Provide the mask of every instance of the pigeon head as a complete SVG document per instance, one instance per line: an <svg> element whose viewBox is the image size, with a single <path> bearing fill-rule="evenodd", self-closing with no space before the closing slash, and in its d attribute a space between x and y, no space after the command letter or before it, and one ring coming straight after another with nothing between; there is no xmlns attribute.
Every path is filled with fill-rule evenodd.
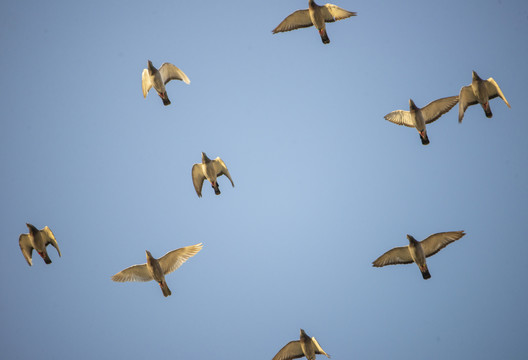
<svg viewBox="0 0 528 360"><path fill-rule="evenodd" d="M409 106L410 110L414 110L418 109L416 105L415 104L412 99L409 99Z"/></svg>
<svg viewBox="0 0 528 360"><path fill-rule="evenodd" d="M150 73L151 71L151 73L156 71L156 68L155 68L150 60L148 60L148 69Z"/></svg>
<svg viewBox="0 0 528 360"><path fill-rule="evenodd" d="M207 163L211 161L203 151L202 154L202 163Z"/></svg>
<svg viewBox="0 0 528 360"><path fill-rule="evenodd" d="M407 236L406 234L408 241L409 239L409 243L415 243L418 241L412 236L407 234Z"/></svg>
<svg viewBox="0 0 528 360"><path fill-rule="evenodd" d="M31 234L33 234L38 232L38 229L31 224L27 223L26 224L26 225L28 228Z"/></svg>
<svg viewBox="0 0 528 360"><path fill-rule="evenodd" d="M475 80L481 80L481 79L475 71L472 71L472 79Z"/></svg>
<svg viewBox="0 0 528 360"><path fill-rule="evenodd" d="M146 257L149 258L153 258L153 257L149 251L147 250L145 250L146 254Z"/></svg>
<svg viewBox="0 0 528 360"><path fill-rule="evenodd" d="M304 330L302 329L300 329L300 335L301 337L304 336L302 335L307 336Z"/></svg>

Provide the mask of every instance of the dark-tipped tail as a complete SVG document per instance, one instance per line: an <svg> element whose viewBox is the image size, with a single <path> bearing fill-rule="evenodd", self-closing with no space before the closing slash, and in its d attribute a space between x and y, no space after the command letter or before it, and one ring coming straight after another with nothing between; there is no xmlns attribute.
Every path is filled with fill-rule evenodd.
<svg viewBox="0 0 528 360"><path fill-rule="evenodd" d="M492 115L491 109L489 105L489 102L486 102L486 103L482 105L482 107L484 111L487 118L492 118L493 114Z"/></svg>
<svg viewBox="0 0 528 360"><path fill-rule="evenodd" d="M215 195L219 195L221 194L221 190L220 192L218 185L217 187L214 187Z"/></svg>
<svg viewBox="0 0 528 360"><path fill-rule="evenodd" d="M427 280L427 279L431 278L431 276L427 268L424 272L423 270L422 273L423 279Z"/></svg>
<svg viewBox="0 0 528 360"><path fill-rule="evenodd" d="M167 297L171 295L171 292L166 283L166 282L159 283L162 290L164 296Z"/></svg>
<svg viewBox="0 0 528 360"><path fill-rule="evenodd" d="M48 255L46 254L43 258L46 264L51 264L52 262Z"/></svg>
<svg viewBox="0 0 528 360"><path fill-rule="evenodd" d="M428 145L430 142L428 138L427 133L425 133L423 137L421 133L420 136L420 138L423 145Z"/></svg>
<svg viewBox="0 0 528 360"><path fill-rule="evenodd" d="M330 40L327 34L326 29L323 29L319 31L322 41L325 44L329 44L330 42Z"/></svg>
<svg viewBox="0 0 528 360"><path fill-rule="evenodd" d="M171 104L171 103L168 97L165 95L166 96L162 98L163 102L164 105L166 106Z"/></svg>

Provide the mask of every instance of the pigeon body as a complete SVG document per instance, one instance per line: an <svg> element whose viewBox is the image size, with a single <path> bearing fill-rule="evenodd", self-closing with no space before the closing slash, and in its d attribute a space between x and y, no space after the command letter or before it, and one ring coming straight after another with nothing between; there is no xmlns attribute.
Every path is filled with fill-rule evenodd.
<svg viewBox="0 0 528 360"><path fill-rule="evenodd" d="M191 257L198 253L202 248L202 243L174 250L169 252L159 259L154 258L149 251L146 250L146 256L147 260L146 264L134 265L123 270L112 276L112 280L117 282L136 281L144 282L154 280L158 283L165 297L170 296L171 292L165 280L165 275L172 273Z"/></svg>
<svg viewBox="0 0 528 360"><path fill-rule="evenodd" d="M150 60L148 60L148 65L147 69L144 69L142 73L142 86L143 94L145 98L152 87L155 89L162 100L165 106L171 104L166 92L165 85L171 80L180 80L188 84L191 82L184 72L172 64L168 63L163 63L159 70L155 68Z"/></svg>
<svg viewBox="0 0 528 360"><path fill-rule="evenodd" d="M317 5L314 0L309 0L309 9L298 10L288 16L272 31L273 33L284 32L306 27L315 26L319 33L324 44L330 43L326 30L326 26L325 23L343 19L357 15L357 12L350 12L332 4L326 4L322 6Z"/></svg>
<svg viewBox="0 0 528 360"><path fill-rule="evenodd" d="M373 262L373 267L382 267L387 265L417 263L424 279L429 279L431 276L427 267L426 258L435 254L449 244L461 238L465 235L464 231L453 231L451 232L447 232L437 233L430 236L422 241L417 241L412 235L406 235L409 241L409 245L404 247L397 247L386 252Z"/></svg>
<svg viewBox="0 0 528 360"><path fill-rule="evenodd" d="M430 143L426 129L426 124L430 124L439 118L453 107L455 106L458 101L458 96L453 96L449 97L443 98L434 101L422 108L418 108L411 98L409 102L410 111L398 110L392 112L384 116L385 119L399 125L416 128L419 133L422 144L426 145Z"/></svg>
<svg viewBox="0 0 528 360"><path fill-rule="evenodd" d="M310 338L304 331L303 329L300 329L300 340L296 341L291 341L280 350L273 358L273 360L286 360L304 357L309 360L315 360L316 354L320 354L324 355L329 358L331 357L323 350L314 337Z"/></svg>
<svg viewBox="0 0 528 360"><path fill-rule="evenodd" d="M41 231L29 223L25 223L29 230L29 234L21 234L19 238L19 245L24 256L29 265L32 266L32 252L34 248L48 265L52 263L45 247L50 244L55 247L60 257L61 253L59 249L58 244L52 232L48 226L45 226Z"/></svg>
<svg viewBox="0 0 528 360"><path fill-rule="evenodd" d="M233 187L235 186L229 172L225 164L219 156L215 160L210 160L204 152L202 152L202 163L198 163L193 165L192 170L192 178L195 189L198 196L202 198L202 190L203 182L206 178L210 183L214 190L216 195L220 195L219 184L218 186L217 177L224 175L228 177Z"/></svg>
<svg viewBox="0 0 528 360"><path fill-rule="evenodd" d="M472 82L470 85L462 87L459 94L459 123L461 123L467 107L480 103L487 117L491 119L492 115L491 109L489 104L489 100L498 97L502 98L508 107L511 108L510 104L509 104L495 80L491 77L486 80L482 80L474 70L472 73Z"/></svg>

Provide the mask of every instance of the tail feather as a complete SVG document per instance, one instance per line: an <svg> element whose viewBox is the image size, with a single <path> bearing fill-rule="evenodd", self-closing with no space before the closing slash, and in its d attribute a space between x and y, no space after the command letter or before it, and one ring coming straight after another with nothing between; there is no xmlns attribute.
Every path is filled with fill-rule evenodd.
<svg viewBox="0 0 528 360"><path fill-rule="evenodd" d="M325 44L329 44L330 42L330 40L327 34L326 29L323 29L319 31L322 41Z"/></svg>
<svg viewBox="0 0 528 360"><path fill-rule="evenodd" d="M489 102L486 102L488 103L482 105L482 107L485 112L485 114L487 118L492 118L493 114L492 115L491 109L489 105Z"/></svg>
<svg viewBox="0 0 528 360"><path fill-rule="evenodd" d="M217 183L216 182L216 186L213 185L213 189L214 189L216 195L220 195L221 193L221 192Z"/></svg>
<svg viewBox="0 0 528 360"><path fill-rule="evenodd" d="M430 142L428 138L427 133L426 134L425 132L423 137L421 133L420 136L420 138L423 145L428 145Z"/></svg>
<svg viewBox="0 0 528 360"><path fill-rule="evenodd" d="M423 270L421 270L423 278L423 279L427 279L431 278L431 276L428 270L429 269L426 269L422 271Z"/></svg>
<svg viewBox="0 0 528 360"><path fill-rule="evenodd" d="M162 98L163 102L164 105L166 106L171 104L171 103L168 97L165 95L166 96Z"/></svg>
<svg viewBox="0 0 528 360"><path fill-rule="evenodd" d="M171 295L171 292L168 286L164 280L160 285L161 288L164 296L167 297Z"/></svg>
<svg viewBox="0 0 528 360"><path fill-rule="evenodd" d="M52 262L49 256L46 254L43 258L46 264L51 264Z"/></svg>

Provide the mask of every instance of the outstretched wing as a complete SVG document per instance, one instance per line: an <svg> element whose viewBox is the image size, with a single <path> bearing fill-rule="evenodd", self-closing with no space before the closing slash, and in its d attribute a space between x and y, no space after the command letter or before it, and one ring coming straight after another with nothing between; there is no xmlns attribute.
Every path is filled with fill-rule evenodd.
<svg viewBox="0 0 528 360"><path fill-rule="evenodd" d="M412 120L411 115L409 111L400 110L396 110L384 116L385 119L396 124L414 128L415 126Z"/></svg>
<svg viewBox="0 0 528 360"><path fill-rule="evenodd" d="M331 4L328 3L321 7L321 11L324 17L325 22L333 22L339 20L345 19L352 16L356 16L358 14L355 12L350 12L339 7L335 5Z"/></svg>
<svg viewBox="0 0 528 360"><path fill-rule="evenodd" d="M149 281L153 279L148 269L146 264L141 264L139 265L134 265L123 270L116 274L111 277L111 280L118 282L136 281L143 282Z"/></svg>
<svg viewBox="0 0 528 360"><path fill-rule="evenodd" d="M32 266L32 256L33 246L31 245L30 236L29 234L21 234L19 238L19 245L23 254L24 257L30 266Z"/></svg>
<svg viewBox="0 0 528 360"><path fill-rule="evenodd" d="M329 355L324 351L315 338L316 337L311 337L312 341L315 347L315 353L318 354L322 354L326 356L328 358L330 358L330 355Z"/></svg>
<svg viewBox="0 0 528 360"><path fill-rule="evenodd" d="M142 73L142 89L144 97L145 99L147 95L152 86L152 83L151 83L149 74L147 69L144 69Z"/></svg>
<svg viewBox="0 0 528 360"><path fill-rule="evenodd" d="M295 341L292 341L287 344L276 354L272 360L287 360L291 359L300 358L304 356L299 340Z"/></svg>
<svg viewBox="0 0 528 360"><path fill-rule="evenodd" d="M414 263L409 250L407 246L404 247L400 247L394 248L386 252L373 262L373 267L382 267L388 265L401 264L405 264Z"/></svg>
<svg viewBox="0 0 528 360"><path fill-rule="evenodd" d="M202 243L194 245L185 247L175 250L169 252L162 257L158 260L161 268L165 276L177 269L185 262L191 257L197 254L202 248Z"/></svg>
<svg viewBox="0 0 528 360"><path fill-rule="evenodd" d="M469 86L465 86L461 88L459 95L459 114L458 119L459 123L461 123L464 116L464 114L468 106L474 105L478 103L478 101L474 93L472 88L469 84Z"/></svg>
<svg viewBox="0 0 528 360"><path fill-rule="evenodd" d="M509 108L511 108L510 104L508 102L502 92L500 88L494 79L490 77L485 83L485 84L488 94L489 99L495 98L495 97L499 96L506 104Z"/></svg>
<svg viewBox="0 0 528 360"><path fill-rule="evenodd" d="M54 235L48 226L46 226L41 230L44 234L45 245L46 247L49 243L50 244L54 247L55 247L60 257L61 257L61 253L57 242L54 236Z"/></svg>
<svg viewBox="0 0 528 360"><path fill-rule="evenodd" d="M194 187L196 192L199 197L203 197L201 192L203 184L203 182L206 178L202 168L202 164L194 164L192 168L192 178Z"/></svg>
<svg viewBox="0 0 528 360"><path fill-rule="evenodd" d="M458 96L447 97L443 98L433 101L421 109L422 115L426 124L430 124L439 118L457 104L458 100Z"/></svg>
<svg viewBox="0 0 528 360"><path fill-rule="evenodd" d="M232 185L232 187L234 187L234 183L225 164L221 158L219 157L217 157L214 161L215 173L216 171L217 176L219 176L224 175L228 177Z"/></svg>
<svg viewBox="0 0 528 360"><path fill-rule="evenodd" d="M274 34L280 32L284 32L293 30L312 26L313 24L310 17L308 8L303 10L298 10L291 14L282 21L272 32Z"/></svg>
<svg viewBox="0 0 528 360"><path fill-rule="evenodd" d="M163 63L160 68L159 70L162 80L165 84L171 80L179 80L183 81L187 84L190 84L190 80L184 72L174 65L170 63Z"/></svg>
<svg viewBox="0 0 528 360"><path fill-rule="evenodd" d="M426 257L432 256L438 252L449 244L461 238L465 235L464 231L454 231L450 232L443 232L434 234L425 239L420 242Z"/></svg>

